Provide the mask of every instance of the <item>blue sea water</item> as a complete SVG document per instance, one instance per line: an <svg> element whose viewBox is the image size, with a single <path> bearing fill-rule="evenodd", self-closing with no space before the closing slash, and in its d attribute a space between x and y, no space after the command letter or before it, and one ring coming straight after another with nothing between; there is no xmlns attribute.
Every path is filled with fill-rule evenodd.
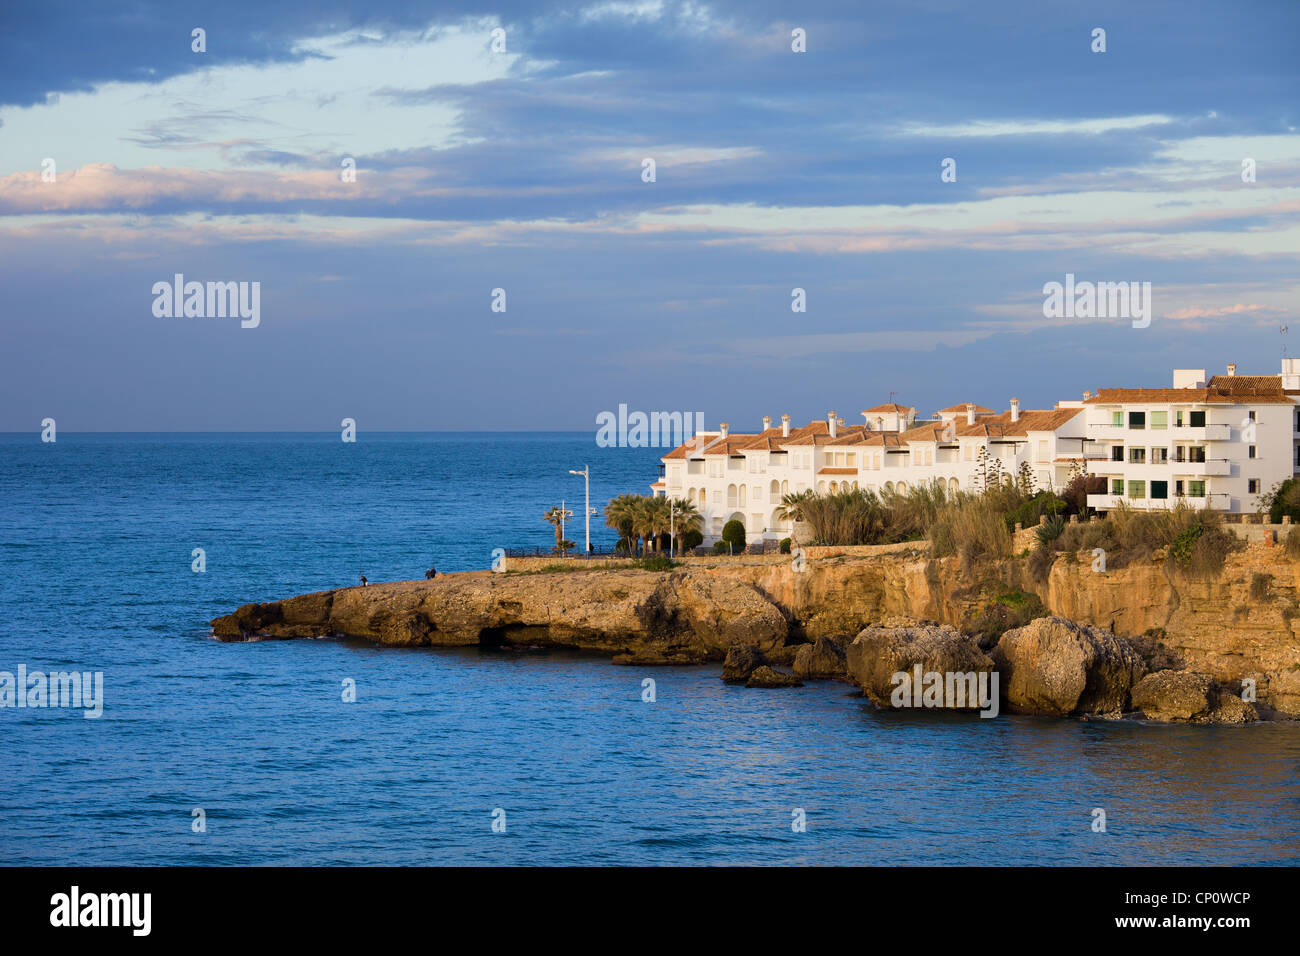
<svg viewBox="0 0 1300 956"><path fill-rule="evenodd" d="M767 692L721 684L717 667L634 669L576 653L376 648L352 639L226 644L211 640L207 621L243 603L354 583L360 567L372 582L487 566L492 547L550 544L543 512L562 497L580 517L583 485L567 471L591 464L596 506L618 492L643 492L657 474L655 450L597 449L586 434L362 434L355 445L329 435L62 435L51 445L32 435L0 435L0 669L103 671L104 717L90 721L74 710L0 709L0 861L9 864L1295 864L1300 856L1300 724L1213 728L878 712L841 683ZM190 570L194 548L206 550L206 573ZM656 701L641 701L645 677L656 680ZM1093 832L1094 808L1105 810L1106 832ZM346 679L356 681L356 703L341 700ZM205 812L206 832L193 832L194 810ZM596 520L596 543L608 546L611 534ZM496 809L504 811L505 833L492 832ZM796 810L807 816L804 833L791 828Z"/></svg>

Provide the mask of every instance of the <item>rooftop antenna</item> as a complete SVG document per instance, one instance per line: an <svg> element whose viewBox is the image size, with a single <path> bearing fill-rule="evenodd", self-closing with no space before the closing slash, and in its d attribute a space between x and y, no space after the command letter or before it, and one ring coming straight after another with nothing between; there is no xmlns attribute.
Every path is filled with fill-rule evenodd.
<svg viewBox="0 0 1300 956"><path fill-rule="evenodd" d="M1287 354L1286 337L1288 330L1288 325L1281 325L1280 330L1282 345L1281 351L1283 359L1285 360Z"/></svg>
<svg viewBox="0 0 1300 956"><path fill-rule="evenodd" d="M895 404L895 399L896 391L889 391L889 400L891 405Z"/></svg>

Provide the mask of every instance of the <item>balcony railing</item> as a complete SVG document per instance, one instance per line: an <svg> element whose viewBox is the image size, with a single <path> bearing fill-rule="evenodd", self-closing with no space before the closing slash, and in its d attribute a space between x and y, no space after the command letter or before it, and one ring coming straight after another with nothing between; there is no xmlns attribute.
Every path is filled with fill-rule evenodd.
<svg viewBox="0 0 1300 956"><path fill-rule="evenodd" d="M1212 499L1208 494L1202 497L1182 496L1173 496L1164 499L1156 498L1131 498L1126 495L1110 494L1093 494L1087 496L1087 503L1090 508L1106 511L1120 507L1121 502L1133 509L1146 510L1171 510L1181 505L1196 508L1210 508Z"/></svg>
<svg viewBox="0 0 1300 956"><path fill-rule="evenodd" d="M1161 436L1168 436L1169 440L1184 442L1207 441L1226 441L1231 439L1231 426L1226 424L1209 424L1202 426L1195 426L1171 424L1166 428L1152 428L1149 424L1143 428L1131 428L1105 423L1090 423L1087 427L1088 439L1096 441L1123 441L1146 445L1159 443Z"/></svg>

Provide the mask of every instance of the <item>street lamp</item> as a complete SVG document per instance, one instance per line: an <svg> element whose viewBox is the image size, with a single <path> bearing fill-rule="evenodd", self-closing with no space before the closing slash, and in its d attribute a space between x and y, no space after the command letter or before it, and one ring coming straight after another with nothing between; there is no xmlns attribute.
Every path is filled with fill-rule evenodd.
<svg viewBox="0 0 1300 956"><path fill-rule="evenodd" d="M591 552L590 539L590 519L592 512L590 505L589 484L589 466L585 465L581 471L570 469L568 473L584 477L585 507L585 554L589 556Z"/></svg>

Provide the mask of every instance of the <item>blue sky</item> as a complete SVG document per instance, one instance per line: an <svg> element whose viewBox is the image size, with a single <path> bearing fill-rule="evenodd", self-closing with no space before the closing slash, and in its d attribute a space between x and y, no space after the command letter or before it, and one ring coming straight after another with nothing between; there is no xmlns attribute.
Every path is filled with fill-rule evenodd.
<svg viewBox="0 0 1300 956"><path fill-rule="evenodd" d="M845 417L895 396L925 413L958 402L1039 407L1107 385L1168 385L1171 366L1276 371L1282 325L1300 317L1300 3L895 2L324 3L259 3L5 4L0 26L0 430L33 431L49 416L64 430L330 430L350 416L364 429L592 429L597 412L618 408L695 410L749 431L764 416ZM1155 316L1147 329L1122 319L1044 319L1042 286L1069 273L1082 280L1151 282ZM243 330L237 320L155 318L151 287L178 272L188 279L261 282L261 325ZM791 313L792 288L806 289L807 312ZM807 53L791 52L792 29L806 30ZM491 312L492 289L506 289L507 312ZM957 181L940 181L943 158L956 159ZM356 160L356 183L340 181L343 158ZM1257 181L1242 183L1242 159L1256 160ZM191 51L193 28L206 30L206 53ZM1090 50L1095 27L1106 29L1106 53ZM641 181L643 158L656 159L656 182ZM491 50L493 29L505 30L505 53ZM55 160L55 182L41 181L44 159Z"/></svg>

